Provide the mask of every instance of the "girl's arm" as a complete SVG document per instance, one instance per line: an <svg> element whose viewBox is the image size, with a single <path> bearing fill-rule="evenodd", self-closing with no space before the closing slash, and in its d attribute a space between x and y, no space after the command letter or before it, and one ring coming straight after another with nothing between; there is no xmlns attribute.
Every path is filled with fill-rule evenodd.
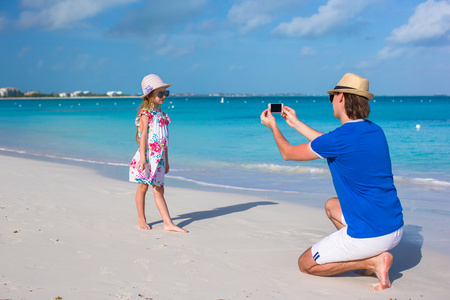
<svg viewBox="0 0 450 300"><path fill-rule="evenodd" d="M137 167L138 171L143 172L147 164L146 152L148 145L148 127L149 117L146 115L141 115L140 118L140 130L141 134L139 147L140 151L140 159L136 167Z"/></svg>
<svg viewBox="0 0 450 300"><path fill-rule="evenodd" d="M167 174L169 172L170 168L169 164L168 151L168 147L166 147L165 156L165 173Z"/></svg>

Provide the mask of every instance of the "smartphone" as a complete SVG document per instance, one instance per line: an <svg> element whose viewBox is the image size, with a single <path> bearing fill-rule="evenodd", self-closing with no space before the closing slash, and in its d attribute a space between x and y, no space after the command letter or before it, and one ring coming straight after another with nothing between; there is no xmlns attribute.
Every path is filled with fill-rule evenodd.
<svg viewBox="0 0 450 300"><path fill-rule="evenodd" d="M281 113L283 109L283 103L270 103L269 102L268 107L272 113Z"/></svg>

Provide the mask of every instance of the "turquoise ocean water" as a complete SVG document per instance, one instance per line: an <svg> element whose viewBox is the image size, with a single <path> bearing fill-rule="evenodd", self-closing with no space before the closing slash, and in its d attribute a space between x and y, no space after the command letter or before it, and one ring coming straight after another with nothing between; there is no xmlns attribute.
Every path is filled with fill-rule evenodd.
<svg viewBox="0 0 450 300"><path fill-rule="evenodd" d="M339 121L333 117L333 111L327 97L256 97L168 97L162 108L171 116L169 150L171 171L167 178L167 185L201 189L235 191L255 194L292 201L308 203L309 199L324 198L335 195L325 159L309 162L286 162L280 156L270 130L261 124L259 117L269 102L281 102L295 109L300 119L317 130L327 132L339 126ZM97 168L104 174L127 181L129 163L136 150L134 121L140 98L104 98L70 99L17 99L0 101L0 154L19 155L39 159L49 159ZM369 119L383 127L389 143L395 180L400 196L411 201L427 202L446 205L442 213L450 214L448 207L450 196L450 97L378 97L371 101L371 113ZM278 115L279 127L292 144L307 142L305 138L285 124L284 120Z"/></svg>

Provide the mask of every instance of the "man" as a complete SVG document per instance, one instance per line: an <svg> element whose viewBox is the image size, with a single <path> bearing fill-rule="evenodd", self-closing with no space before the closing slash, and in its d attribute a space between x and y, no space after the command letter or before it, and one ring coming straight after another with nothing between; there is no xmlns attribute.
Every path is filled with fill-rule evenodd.
<svg viewBox="0 0 450 300"><path fill-rule="evenodd" d="M288 124L312 142L293 146L284 137L278 127L275 119L268 108L261 115L261 122L272 130L277 145L284 160L305 161L321 158L327 159L337 196L328 200L325 205L327 215L338 230L315 244L300 256L298 262L300 270L305 273L320 276L331 276L352 270L363 270L363 275L376 275L380 283L373 289L380 290L391 287L388 273L393 261L392 255L387 252L398 244L402 236L403 218L401 205L394 185L389 152L385 135L379 126L367 120L370 110L369 102L374 96L370 93L368 80L354 74L346 73L334 89L328 92L332 104L335 117L341 121L341 126L326 134L316 131L299 120L292 108L284 106L282 116Z"/></svg>

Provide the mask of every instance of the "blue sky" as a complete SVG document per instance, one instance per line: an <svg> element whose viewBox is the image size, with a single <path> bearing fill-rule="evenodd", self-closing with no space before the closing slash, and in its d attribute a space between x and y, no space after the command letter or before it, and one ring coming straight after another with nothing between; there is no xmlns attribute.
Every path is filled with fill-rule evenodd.
<svg viewBox="0 0 450 300"><path fill-rule="evenodd" d="M18 87L21 91L38 90L44 93L86 90L98 93L114 90L126 93L141 93L140 82L145 75L155 73L173 85L170 90L175 93L298 93L324 95L349 71L370 79L370 91L377 95L423 95L450 94L450 1L396 0L203 0L0 0L0 87Z"/></svg>

